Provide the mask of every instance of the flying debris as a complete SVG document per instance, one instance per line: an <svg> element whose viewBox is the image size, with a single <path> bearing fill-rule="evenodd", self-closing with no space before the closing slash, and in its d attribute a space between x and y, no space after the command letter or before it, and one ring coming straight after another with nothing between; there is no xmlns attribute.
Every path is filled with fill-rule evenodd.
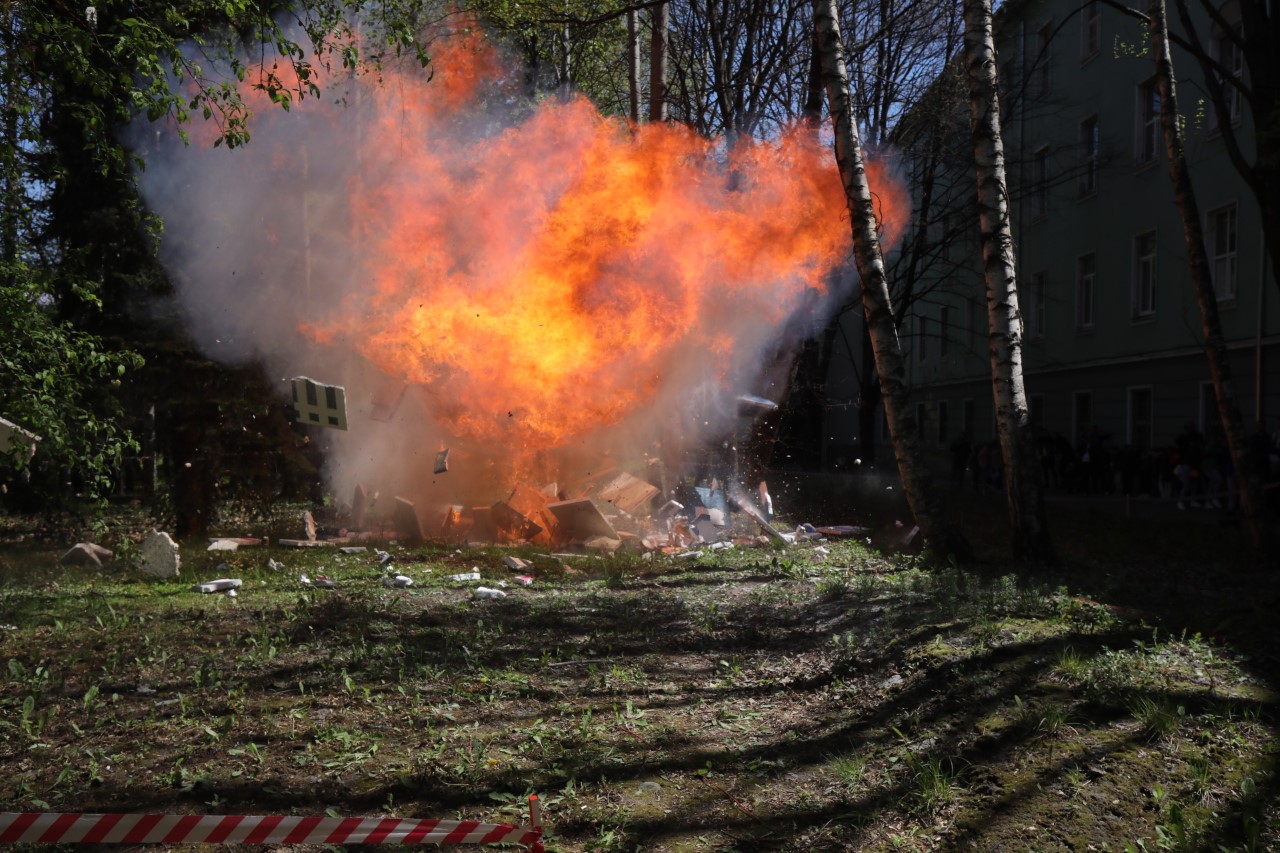
<svg viewBox="0 0 1280 853"><path fill-rule="evenodd" d="M740 409L743 413L758 412L769 412L777 410L780 406L775 402L765 398L754 395L740 395L737 399L740 405Z"/></svg>
<svg viewBox="0 0 1280 853"><path fill-rule="evenodd" d="M345 399L345 388L338 386L321 384L305 376L292 378L292 392L293 404L299 422L347 431L347 421Z"/></svg>

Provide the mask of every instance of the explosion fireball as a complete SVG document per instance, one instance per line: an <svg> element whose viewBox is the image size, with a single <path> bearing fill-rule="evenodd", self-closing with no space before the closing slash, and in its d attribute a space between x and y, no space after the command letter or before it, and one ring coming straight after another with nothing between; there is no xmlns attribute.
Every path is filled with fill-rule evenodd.
<svg viewBox="0 0 1280 853"><path fill-rule="evenodd" d="M357 410L381 382L401 380L418 389L421 410L400 413L397 424L362 427L358 410L334 448L337 488L368 476L419 477L421 468L404 464L406 451L427 460L444 441L477 458L502 454L502 480L531 476L533 463L568 447L610 451L612 442L697 441L696 431L720 429L707 398L757 392L763 361L796 313L830 310L833 274L850 256L850 234L842 186L829 148L803 123L770 140L707 141L678 123L638 125L602 115L585 98L547 99L515 118L498 53L475 31L439 41L430 78L419 71L387 72L381 86L353 78L343 106L309 99L287 113L266 106L254 116L254 140L244 151L173 151L171 165L188 185L211 187L227 177L227 158L259 158L264 143L273 151L270 169L251 179L254 202L219 207L217 192L185 194L183 205L172 204L148 170L141 182L172 232L203 235L167 252L191 311L208 321L207 338L232 340L281 369L317 375L317 362L341 374ZM893 240L908 208L902 190L872 164L870 178L882 201L886 245ZM301 333L292 346L278 324L264 322L264 312ZM256 215L266 230L247 228Z"/></svg>

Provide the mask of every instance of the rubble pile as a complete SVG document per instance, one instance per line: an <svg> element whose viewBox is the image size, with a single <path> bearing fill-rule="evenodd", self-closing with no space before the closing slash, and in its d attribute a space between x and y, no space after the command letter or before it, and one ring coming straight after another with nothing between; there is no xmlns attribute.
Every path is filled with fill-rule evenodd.
<svg viewBox="0 0 1280 853"><path fill-rule="evenodd" d="M776 530L761 511L742 498L732 499L717 482L692 490L691 506L662 498L660 488L623 470L609 469L569 484L517 485L504 498L488 505L470 506L459 504L425 507L403 497L394 497L387 513L380 516L371 511L378 495L357 484L349 510L338 520L345 525L333 536L312 538L309 518L307 540L296 545L338 545L362 539L393 538L406 545L435 539L459 545L533 545L554 550L577 549L601 552L633 551L675 553L714 543L750 544L791 540L791 535Z"/></svg>

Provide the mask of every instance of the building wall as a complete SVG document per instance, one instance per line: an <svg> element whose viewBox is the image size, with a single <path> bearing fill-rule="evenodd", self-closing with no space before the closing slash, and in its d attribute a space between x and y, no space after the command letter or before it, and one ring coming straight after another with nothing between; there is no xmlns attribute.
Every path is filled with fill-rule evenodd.
<svg viewBox="0 0 1280 853"><path fill-rule="evenodd" d="M1135 440L1158 447L1168 445L1187 422L1211 428L1214 412L1205 413L1204 386L1209 379L1199 312L1189 274L1184 233L1168 177L1162 136L1156 135L1156 156L1143 159L1144 85L1155 71L1137 22L1100 3L1097 50L1084 56L1083 21L1076 0L1030 0L1006 5L998 23L1002 91L1013 91L1002 103L1021 304L1025 330L1024 369L1035 420L1047 430L1073 440L1095 423L1119 447L1130 442L1134 419L1151 424ZM1260 417L1273 426L1280 418L1280 293L1266 264L1257 205L1228 160L1210 108L1199 100L1198 65L1175 49L1179 104L1186 126L1188 157L1213 262L1215 212L1235 205L1234 288L1217 305L1230 350L1235 392L1247 425ZM979 246L962 240L950 252L964 259L926 300L914 306L902 329L914 399L927 415L923 436L936 451L959 433L964 401L972 400L974 441L993 438L993 410L984 327L971 328L970 317L986 322ZM857 427L856 387L846 374L856 359L836 359L828 386L834 405L826 433L834 444L852 446ZM1079 294L1085 255L1093 255L1092 323L1080 323ZM1094 170L1088 167L1087 127L1096 120L1098 144ZM843 332L854 348L862 332L860 318L850 317ZM1248 112L1242 108L1237 127L1242 138L1251 137ZM1092 404L1087 419L1075 402L1076 395L1088 392ZM972 181L956 181L959 192L977 193ZM940 431L939 404L944 404L949 428ZM1039 49L1049 32L1048 51Z"/></svg>

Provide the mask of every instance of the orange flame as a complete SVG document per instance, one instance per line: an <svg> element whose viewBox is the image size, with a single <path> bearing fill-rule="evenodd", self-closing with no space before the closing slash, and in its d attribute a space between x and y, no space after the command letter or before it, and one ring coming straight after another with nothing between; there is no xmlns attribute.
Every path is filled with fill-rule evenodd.
<svg viewBox="0 0 1280 853"><path fill-rule="evenodd" d="M502 97L497 56L477 34L449 39L433 58L434 79L399 75L363 96L367 124L356 177L349 188L366 279L338 313L303 328L318 343L347 339L386 375L437 389L449 403L439 415L453 433L481 444L500 441L513 456L557 448L650 407L665 386L693 360L723 382L738 359L759 358L760 343L744 349L743 339L763 340L827 285L827 274L850 256L850 232L842 186L831 152L800 125L769 142L741 141L729 149L678 124L631 125L602 115L586 100L545 101L519 123L497 127L487 110ZM892 226L907 209L904 194L871 163L869 169Z"/></svg>

